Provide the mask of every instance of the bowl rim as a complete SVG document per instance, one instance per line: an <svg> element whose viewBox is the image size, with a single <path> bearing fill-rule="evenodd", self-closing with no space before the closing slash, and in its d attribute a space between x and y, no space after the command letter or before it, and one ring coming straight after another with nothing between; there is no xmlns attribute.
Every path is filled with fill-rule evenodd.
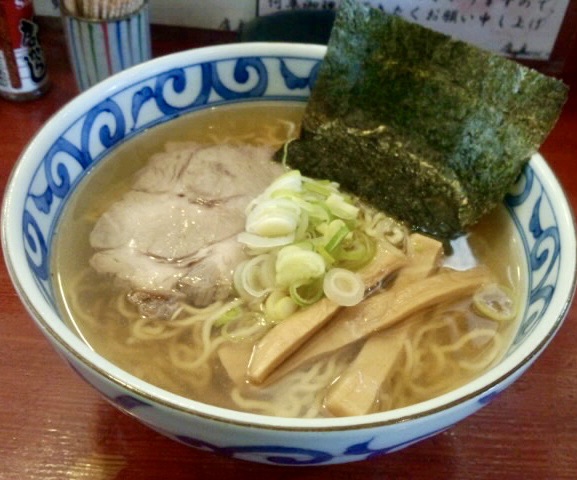
<svg viewBox="0 0 577 480"><path fill-rule="evenodd" d="M28 269L18 269L18 265L27 265L23 249L18 249L18 228L13 228L20 223L12 206L25 195L16 187L21 176L26 178L26 171L36 167L34 152L58 130L68 117L83 109L82 105L92 96L98 99L111 95L136 81L156 75L170 66L181 66L194 58L194 63L248 55L318 55L321 59L326 47L317 45L258 42L205 47L178 52L151 60L115 75L75 97L54 114L34 136L21 153L8 179L1 212L1 236L5 262L9 275L21 301L36 324L47 338L55 341L58 347L78 361L83 367L96 372L103 378L150 402L175 411L218 422L257 429L293 431L323 431L358 430L397 424L441 413L489 392L508 380L512 381L530 365L553 338L561 326L572 303L577 282L576 259L575 221L571 207L561 185L541 154L535 154L529 162L550 196L553 191L558 222L568 227L562 231L562 241L571 258L561 265L559 276L572 280L563 284L563 294L555 295L555 316L548 322L543 322L527 336L527 340L509 356L473 381L433 399L390 411L353 417L308 419L279 417L243 412L214 406L173 394L141 380L117 367L96 353L64 324L48 302L36 291L28 292L29 288L38 289Z"/></svg>

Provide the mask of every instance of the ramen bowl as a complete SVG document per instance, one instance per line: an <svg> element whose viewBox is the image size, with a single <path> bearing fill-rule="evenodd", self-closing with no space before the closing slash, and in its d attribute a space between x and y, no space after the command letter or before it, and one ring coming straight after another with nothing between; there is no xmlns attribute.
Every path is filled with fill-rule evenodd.
<svg viewBox="0 0 577 480"><path fill-rule="evenodd" d="M274 417L229 410L178 396L134 377L92 350L63 318L57 306L50 263L54 237L63 209L82 179L105 157L129 139L189 113L222 105L265 101L305 103L326 49L322 46L275 43L250 43L195 49L152 60L107 79L70 101L42 127L21 155L9 180L2 212L2 240L8 269L18 294L38 328L72 369L113 405L170 438L199 449L234 458L279 465L319 465L358 461L395 451L442 432L491 402L531 366L561 327L575 288L576 241L572 214L561 187L542 156L534 155L505 201L526 272L521 320L511 345L499 363L471 382L431 400L386 412L353 417L303 419Z"/></svg>

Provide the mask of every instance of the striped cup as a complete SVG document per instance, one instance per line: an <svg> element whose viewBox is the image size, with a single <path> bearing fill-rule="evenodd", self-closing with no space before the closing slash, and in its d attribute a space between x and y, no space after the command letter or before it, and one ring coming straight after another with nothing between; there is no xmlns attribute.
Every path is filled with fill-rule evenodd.
<svg viewBox="0 0 577 480"><path fill-rule="evenodd" d="M78 87L82 91L115 73L142 62L151 58L150 29L149 20L148 3L146 0L141 7L133 12L116 18L96 19L76 16L65 7L64 2L61 2L61 14L71 63Z"/></svg>

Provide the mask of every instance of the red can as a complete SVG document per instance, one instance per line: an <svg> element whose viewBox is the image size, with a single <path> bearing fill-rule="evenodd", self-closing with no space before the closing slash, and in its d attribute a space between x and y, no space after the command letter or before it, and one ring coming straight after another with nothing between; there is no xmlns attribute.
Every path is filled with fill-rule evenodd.
<svg viewBox="0 0 577 480"><path fill-rule="evenodd" d="M36 98L45 93L49 87L49 82L44 54L38 39L38 26L34 21L34 9L32 0L0 0L0 96L12 100L28 100Z"/></svg>

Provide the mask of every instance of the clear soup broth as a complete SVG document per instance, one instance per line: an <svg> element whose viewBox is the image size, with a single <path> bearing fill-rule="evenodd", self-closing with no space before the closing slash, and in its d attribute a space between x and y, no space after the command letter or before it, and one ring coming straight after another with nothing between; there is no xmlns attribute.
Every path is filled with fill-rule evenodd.
<svg viewBox="0 0 577 480"><path fill-rule="evenodd" d="M52 265L54 287L64 315L81 338L98 353L131 374L168 391L206 403L228 408L277 416L318 417L334 415L326 407L326 393L358 355L366 340L359 341L291 372L282 378L258 385L246 380L232 380L216 351L226 341L243 344L241 364L257 338L233 338L215 327L207 326L207 318L218 309L218 305L180 310L172 319L147 318L126 299L127 288L107 275L95 272L88 262L94 251L89 242L90 233L99 217L130 189L134 174L168 142L230 143L271 144L277 147L297 132L304 108L302 104L259 103L251 105L220 107L188 115L150 130L123 145L105 159L82 181L62 216L54 242ZM378 360L388 372L367 413L392 409L423 401L453 389L479 375L500 359L510 344L517 326L517 319L501 322L486 318L471 307L472 299L468 297L420 311L389 330L404 328L407 332L395 356ZM486 265L499 284L511 290L516 306L523 294L524 274L520 257L522 249L504 205L485 218L467 235L452 243L453 248L443 261L443 267L460 269L479 264Z"/></svg>

